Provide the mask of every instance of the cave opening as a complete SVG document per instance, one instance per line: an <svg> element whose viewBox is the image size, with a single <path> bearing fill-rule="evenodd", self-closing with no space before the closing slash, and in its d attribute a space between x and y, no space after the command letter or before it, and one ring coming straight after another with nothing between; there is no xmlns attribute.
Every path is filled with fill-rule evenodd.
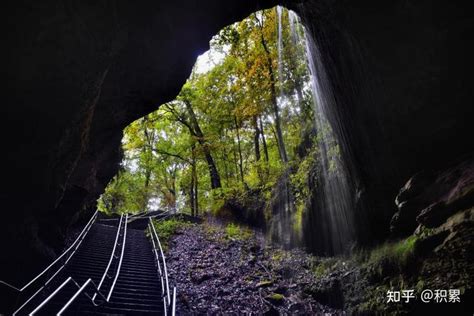
<svg viewBox="0 0 474 316"><path fill-rule="evenodd" d="M278 3L265 1L219 3L215 1L171 3L146 1L140 6L111 1L100 4L71 2L45 8L25 4L14 9L7 20L17 32L8 35L10 63L6 66L8 85L5 130L5 186L0 196L6 211L0 226L0 249L7 255L0 257L0 314L26 297L15 284L25 284L57 258L84 241L78 254L63 271L88 289L85 296L98 297L91 284L113 292L114 282L106 279L109 267L125 300L161 309L152 301L134 294L141 283L159 291L153 255L167 259L170 281L162 292L165 309L172 310L173 285L178 289L178 313L360 313L465 311L472 309L468 298L472 293L472 229L473 181L472 94L470 73L473 50L465 36L472 30L473 18L462 6L397 1L391 4L309 0L272 7ZM456 304L421 304L416 295L433 288L443 289ZM78 271L90 268L89 252L104 264L104 281ZM412 289L415 293L415 303L391 302L397 290ZM35 284L53 275L55 271L42 274ZM108 249L102 253L91 247L97 244ZM58 300L70 299L61 290ZM83 226L89 237L81 240ZM51 292L57 281L44 288ZM80 303L71 307L80 312Z"/></svg>
<svg viewBox="0 0 474 316"><path fill-rule="evenodd" d="M328 118L336 107L334 95L316 43L295 12L279 6L271 9L256 12L245 19L221 30L210 42L210 50L199 56L186 83L175 100L158 106L157 110L134 122L125 129L122 144L124 155L119 172L108 185L98 202L98 209L108 214L152 212L162 210L194 216L209 215L233 220L265 230L271 239L287 247L304 247L322 256L349 253L356 243L353 197L355 179L350 178L338 141ZM336 121L332 126L340 126L341 122ZM259 205L251 205L255 201L260 201Z"/></svg>

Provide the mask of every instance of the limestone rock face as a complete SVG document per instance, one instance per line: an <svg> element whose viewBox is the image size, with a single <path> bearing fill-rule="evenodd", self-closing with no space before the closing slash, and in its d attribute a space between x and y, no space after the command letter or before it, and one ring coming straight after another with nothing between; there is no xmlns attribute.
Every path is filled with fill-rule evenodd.
<svg viewBox="0 0 474 316"><path fill-rule="evenodd" d="M213 0L197 1L127 1L45 1L40 4L34 1L19 0L2 9L2 21L7 24L3 29L2 72L6 78L1 109L2 161L3 168L1 191L0 250L10 256L0 256L0 280L11 280L17 278L10 271L23 271L20 277L31 278L30 270L24 270L32 264L38 270L41 266L40 257L47 262L63 247L64 237L71 223L84 223L94 210L96 200L117 171L121 156L121 141L123 129L134 120L157 109L159 105L174 99L190 74L197 57L208 49L210 38L226 25L241 20L256 10L274 5L275 1L236 0L226 1Z"/></svg>
<svg viewBox="0 0 474 316"><path fill-rule="evenodd" d="M30 277L28 266L41 267L40 258L49 259L62 248L65 234L71 224L84 222L92 213L97 198L116 171L121 158L120 143L123 127L175 97L190 73L197 56L207 50L209 40L224 26L240 20L259 8L272 6L279 2L270 0L140 1L38 1L18 0L3 8L3 29L2 70L5 80L1 110L2 159L0 249L9 255L0 257L0 279L9 280ZM358 230L366 241L386 238L390 219L394 213L393 198L406 179L418 170L443 167L454 158L472 151L473 90L471 82L474 71L473 15L463 2L393 1L389 3L382 1L302 0L281 2L298 13L319 44L322 58L337 99L337 107L330 109L329 118L341 142L341 152L350 162L351 175L366 200L358 212ZM420 216L420 221L428 223L429 219Z"/></svg>
<svg viewBox="0 0 474 316"><path fill-rule="evenodd" d="M428 228L435 228L441 225L450 217L457 212L461 211L474 205L474 158L469 159L447 170L434 175L418 174L411 178L401 190L396 199L399 211L393 216L391 223L391 232L396 235L406 236L414 232L416 227L420 224Z"/></svg>
<svg viewBox="0 0 474 316"><path fill-rule="evenodd" d="M442 170L459 158L473 151L472 122L474 118L473 91L469 84L473 80L468 74L474 70L474 46L467 34L474 30L474 16L463 1L440 4L424 1L396 2L382 2L370 1L354 2L307 0L304 5L303 20L312 29L330 80L334 89L337 106L329 111L328 116L341 144L341 152L349 163L351 177L354 181L355 192L363 192L357 207L357 228L359 241L368 243L388 237L391 218L397 210L392 200L409 178L421 170Z"/></svg>

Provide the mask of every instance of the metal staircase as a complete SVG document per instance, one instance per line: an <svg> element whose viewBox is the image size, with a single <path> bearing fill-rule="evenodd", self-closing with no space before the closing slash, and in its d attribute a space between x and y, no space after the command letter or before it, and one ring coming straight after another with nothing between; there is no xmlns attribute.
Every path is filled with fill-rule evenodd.
<svg viewBox="0 0 474 316"><path fill-rule="evenodd" d="M158 237L151 224L151 219L143 215L133 218L134 226L128 227L129 217L124 215L119 218L99 218L96 212L84 229L71 246L54 262L21 289L0 281L0 285L6 285L18 292L23 298L12 315L165 315L169 314L174 315L176 290L170 293L165 260ZM148 225L150 240L145 234L144 228Z"/></svg>

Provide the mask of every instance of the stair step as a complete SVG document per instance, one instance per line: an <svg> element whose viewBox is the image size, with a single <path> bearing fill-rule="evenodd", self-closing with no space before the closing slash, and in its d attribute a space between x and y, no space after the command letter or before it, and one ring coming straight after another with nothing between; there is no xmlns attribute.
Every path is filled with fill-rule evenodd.
<svg viewBox="0 0 474 316"><path fill-rule="evenodd" d="M146 237L144 229L134 229L130 226L127 230L127 238L125 242L124 255L119 276L114 288L110 302L96 307L85 295L80 295L67 311L66 315L163 315L163 302L161 281L157 268L156 259L150 239ZM42 294L35 298L33 306L38 304L58 287L66 278L70 276L81 285L90 278L98 285L109 262L117 235L118 219L113 221L97 221L92 227L76 252L64 269L44 290ZM41 311L40 315L53 315L77 292L77 287L71 284L61 290ZM105 278L101 290L103 294L107 295L118 268L118 259L115 257L108 272L113 278ZM141 218L135 222L136 227L147 227ZM119 256L123 246L119 245L114 253ZM91 286L85 291L92 296L94 291ZM123 238L123 228L119 236ZM102 301L98 295L97 302Z"/></svg>
<svg viewBox="0 0 474 316"><path fill-rule="evenodd" d="M158 296L162 294L161 288L151 289L136 288L122 287L115 287L112 295L113 297L114 293L119 293L120 295L124 294L129 295L133 295L137 294L141 295L143 294L152 295L156 295Z"/></svg>

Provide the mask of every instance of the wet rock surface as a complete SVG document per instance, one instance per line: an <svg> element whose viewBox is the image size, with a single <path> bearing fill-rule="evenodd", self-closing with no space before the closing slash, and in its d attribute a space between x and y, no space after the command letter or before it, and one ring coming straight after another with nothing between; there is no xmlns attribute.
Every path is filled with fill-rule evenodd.
<svg viewBox="0 0 474 316"><path fill-rule="evenodd" d="M307 290L308 286L316 282L316 277L311 268L313 264L310 256L299 250L285 251L265 245L262 236L257 235L245 240L237 240L226 237L223 229L210 229L205 224L192 226L183 230L171 240L167 258L168 269L170 277L178 289L177 314L263 314L267 315L280 314L344 314L341 310L335 309L317 302Z"/></svg>

